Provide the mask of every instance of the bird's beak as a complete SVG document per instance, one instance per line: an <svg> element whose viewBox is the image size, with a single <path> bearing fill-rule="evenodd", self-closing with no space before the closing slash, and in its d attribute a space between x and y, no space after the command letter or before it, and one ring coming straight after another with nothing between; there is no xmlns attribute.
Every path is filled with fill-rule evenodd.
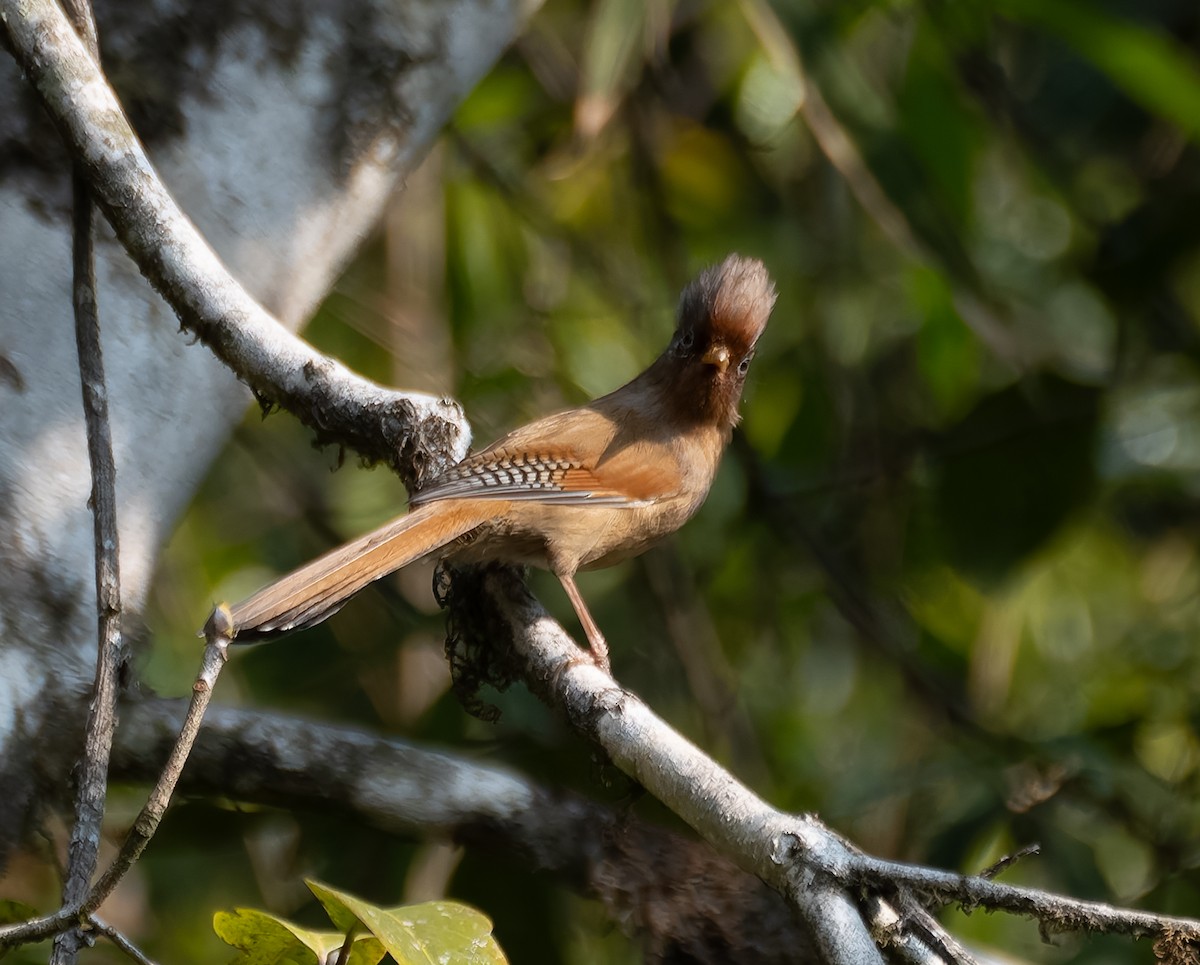
<svg viewBox="0 0 1200 965"><path fill-rule="evenodd" d="M728 348L722 344L718 344L710 347L703 356L701 360L704 364L713 365L722 373L727 369L730 359L730 354Z"/></svg>

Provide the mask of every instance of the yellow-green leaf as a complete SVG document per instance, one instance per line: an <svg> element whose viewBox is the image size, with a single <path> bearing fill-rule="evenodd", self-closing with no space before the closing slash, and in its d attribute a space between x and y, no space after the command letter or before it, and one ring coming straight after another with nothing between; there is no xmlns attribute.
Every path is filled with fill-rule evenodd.
<svg viewBox="0 0 1200 965"><path fill-rule="evenodd" d="M232 961L235 965L321 965L333 951L341 947L345 939L345 931L313 931L262 911L241 908L230 912L216 912L212 925L217 936L240 952ZM371 934L355 937L349 961L354 965L376 965L384 957L384 948Z"/></svg>
<svg viewBox="0 0 1200 965"><path fill-rule="evenodd" d="M400 965L442 965L451 961L458 965L502 965L507 961L491 933L492 922L479 911L457 902L434 901L388 909L381 908L310 879L307 884L320 901L333 921L340 927L352 917L370 931Z"/></svg>

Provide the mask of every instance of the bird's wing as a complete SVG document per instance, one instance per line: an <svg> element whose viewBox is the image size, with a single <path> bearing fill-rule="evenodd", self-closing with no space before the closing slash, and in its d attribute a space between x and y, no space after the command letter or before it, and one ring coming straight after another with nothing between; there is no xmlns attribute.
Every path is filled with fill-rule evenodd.
<svg viewBox="0 0 1200 965"><path fill-rule="evenodd" d="M677 463L666 446L612 418L608 413L589 407L550 416L520 428L479 453L472 454L434 480L411 499L413 507L440 500L469 497L532 500L559 505L638 505L674 494L679 485Z"/></svg>

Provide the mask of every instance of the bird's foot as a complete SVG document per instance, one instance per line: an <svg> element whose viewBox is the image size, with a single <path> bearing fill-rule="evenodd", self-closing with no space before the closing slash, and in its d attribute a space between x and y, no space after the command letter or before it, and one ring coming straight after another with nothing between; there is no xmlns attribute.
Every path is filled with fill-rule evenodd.
<svg viewBox="0 0 1200 965"><path fill-rule="evenodd" d="M612 676L607 643L603 636L596 632L595 634L589 633L588 638L591 662L600 670L608 676Z"/></svg>

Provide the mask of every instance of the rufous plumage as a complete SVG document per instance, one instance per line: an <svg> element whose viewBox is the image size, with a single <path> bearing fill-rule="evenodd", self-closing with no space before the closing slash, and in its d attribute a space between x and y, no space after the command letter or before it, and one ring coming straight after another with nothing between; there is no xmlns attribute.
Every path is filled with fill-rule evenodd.
<svg viewBox="0 0 1200 965"><path fill-rule="evenodd" d="M700 273L681 294L674 337L660 357L631 382L587 405L542 418L517 429L437 476L411 498L410 512L284 576L230 609L237 642L268 638L314 625L330 616L364 586L432 553L461 562L499 561L547 568L559 578L579 618L598 666L608 669L607 646L575 583L576 571L607 566L638 554L682 526L702 505L739 415L738 409L748 368L775 301L775 289L762 262L734 255Z"/></svg>

